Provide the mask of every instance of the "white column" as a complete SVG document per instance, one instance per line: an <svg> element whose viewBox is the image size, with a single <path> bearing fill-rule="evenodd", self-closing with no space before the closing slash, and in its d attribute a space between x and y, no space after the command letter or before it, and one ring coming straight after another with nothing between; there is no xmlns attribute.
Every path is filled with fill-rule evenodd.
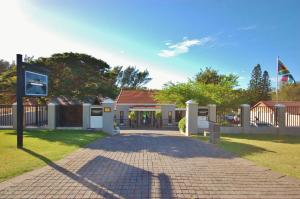
<svg viewBox="0 0 300 199"><path fill-rule="evenodd" d="M50 103L46 106L48 106L48 129L55 129L56 127L56 104L54 103Z"/></svg>
<svg viewBox="0 0 300 199"><path fill-rule="evenodd" d="M246 104L243 104L240 106L241 110L241 125L243 129L243 133L248 133L250 130L250 105Z"/></svg>
<svg viewBox="0 0 300 199"><path fill-rule="evenodd" d="M214 104L209 104L208 107L208 118L209 122L216 122L217 121L216 118L216 105Z"/></svg>
<svg viewBox="0 0 300 199"><path fill-rule="evenodd" d="M197 134L198 132L197 118L198 116L198 104L192 100L190 100L186 102L186 130L185 134L186 136L190 136L192 134Z"/></svg>
<svg viewBox="0 0 300 199"><path fill-rule="evenodd" d="M107 100L104 100L102 104L103 104L103 131L105 132L113 135L116 132L114 126L114 101L110 99L105 99Z"/></svg>
<svg viewBox="0 0 300 199"><path fill-rule="evenodd" d="M286 109L285 105L280 104L276 104L278 105L275 105L277 112L277 117L278 131L279 135L280 133L284 133L284 130L286 121L286 117L285 113Z"/></svg>
<svg viewBox="0 0 300 199"><path fill-rule="evenodd" d="M87 129L90 128L90 110L91 104L87 103L84 103L83 106L82 115L83 113L82 118L82 127L83 129Z"/></svg>
<svg viewBox="0 0 300 199"><path fill-rule="evenodd" d="M12 104L12 119L13 121L12 120L13 124L13 129L17 129L17 103L16 102Z"/></svg>

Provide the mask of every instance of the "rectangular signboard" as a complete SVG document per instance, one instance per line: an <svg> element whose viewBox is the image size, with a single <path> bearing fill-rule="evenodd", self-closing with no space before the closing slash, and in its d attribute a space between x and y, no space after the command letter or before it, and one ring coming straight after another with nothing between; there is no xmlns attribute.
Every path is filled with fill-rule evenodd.
<svg viewBox="0 0 300 199"><path fill-rule="evenodd" d="M109 107L104 107L104 112L111 112L111 108Z"/></svg>
<svg viewBox="0 0 300 199"><path fill-rule="evenodd" d="M102 116L103 114L102 108L91 108L91 116Z"/></svg>
<svg viewBox="0 0 300 199"><path fill-rule="evenodd" d="M44 74L39 73L30 71L25 71L25 96L47 96L48 94L48 76Z"/></svg>
<svg viewBox="0 0 300 199"><path fill-rule="evenodd" d="M208 116L208 109L206 108L199 108L198 111L198 116Z"/></svg>

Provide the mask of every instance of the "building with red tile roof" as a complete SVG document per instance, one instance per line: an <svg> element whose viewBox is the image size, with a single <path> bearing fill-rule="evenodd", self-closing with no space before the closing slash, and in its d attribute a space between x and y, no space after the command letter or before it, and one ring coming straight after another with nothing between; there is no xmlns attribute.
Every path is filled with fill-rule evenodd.
<svg viewBox="0 0 300 199"><path fill-rule="evenodd" d="M161 122L163 126L174 125L185 115L185 111L183 110L176 109L175 104L162 104L158 102L155 98L155 96L158 91L156 90L143 90L139 89L135 90L130 90L122 89L119 95L116 100L116 120L118 125L122 127L122 125L127 126L129 121L129 116L131 112L134 112L136 116L136 125L141 126L153 126L157 120L156 116L157 112L161 112L162 121Z"/></svg>

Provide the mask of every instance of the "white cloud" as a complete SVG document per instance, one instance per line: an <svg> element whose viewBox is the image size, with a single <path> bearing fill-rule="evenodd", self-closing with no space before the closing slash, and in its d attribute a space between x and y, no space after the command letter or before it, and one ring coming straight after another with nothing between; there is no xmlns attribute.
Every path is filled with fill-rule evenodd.
<svg viewBox="0 0 300 199"><path fill-rule="evenodd" d="M188 40L190 39L185 39L181 42L172 45L169 43L165 45L169 48L165 50L161 50L158 54L159 56L169 58L167 57L172 57L176 56L180 54L186 53L188 52L190 47L200 45L202 46L214 40L213 38L208 36L209 37L204 37L200 39L194 39Z"/></svg>
<svg viewBox="0 0 300 199"><path fill-rule="evenodd" d="M251 25L247 26L239 27L238 30L242 31L246 31L253 30L257 28L257 25Z"/></svg>

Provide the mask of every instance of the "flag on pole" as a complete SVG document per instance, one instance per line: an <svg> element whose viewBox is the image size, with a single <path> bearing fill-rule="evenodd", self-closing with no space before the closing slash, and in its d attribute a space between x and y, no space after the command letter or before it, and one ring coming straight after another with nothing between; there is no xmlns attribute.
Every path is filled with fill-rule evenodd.
<svg viewBox="0 0 300 199"><path fill-rule="evenodd" d="M276 74L281 75L282 75L281 79L281 83L282 82L290 84L295 84L296 82L294 78L293 77L290 72L284 64L278 59L278 73Z"/></svg>
<svg viewBox="0 0 300 199"><path fill-rule="evenodd" d="M284 75L281 77L281 81L287 83L291 84L295 84L296 82L291 74L286 74L288 75Z"/></svg>
<svg viewBox="0 0 300 199"><path fill-rule="evenodd" d="M290 73L286 66L279 60L278 61L278 74L280 75L289 74Z"/></svg>

